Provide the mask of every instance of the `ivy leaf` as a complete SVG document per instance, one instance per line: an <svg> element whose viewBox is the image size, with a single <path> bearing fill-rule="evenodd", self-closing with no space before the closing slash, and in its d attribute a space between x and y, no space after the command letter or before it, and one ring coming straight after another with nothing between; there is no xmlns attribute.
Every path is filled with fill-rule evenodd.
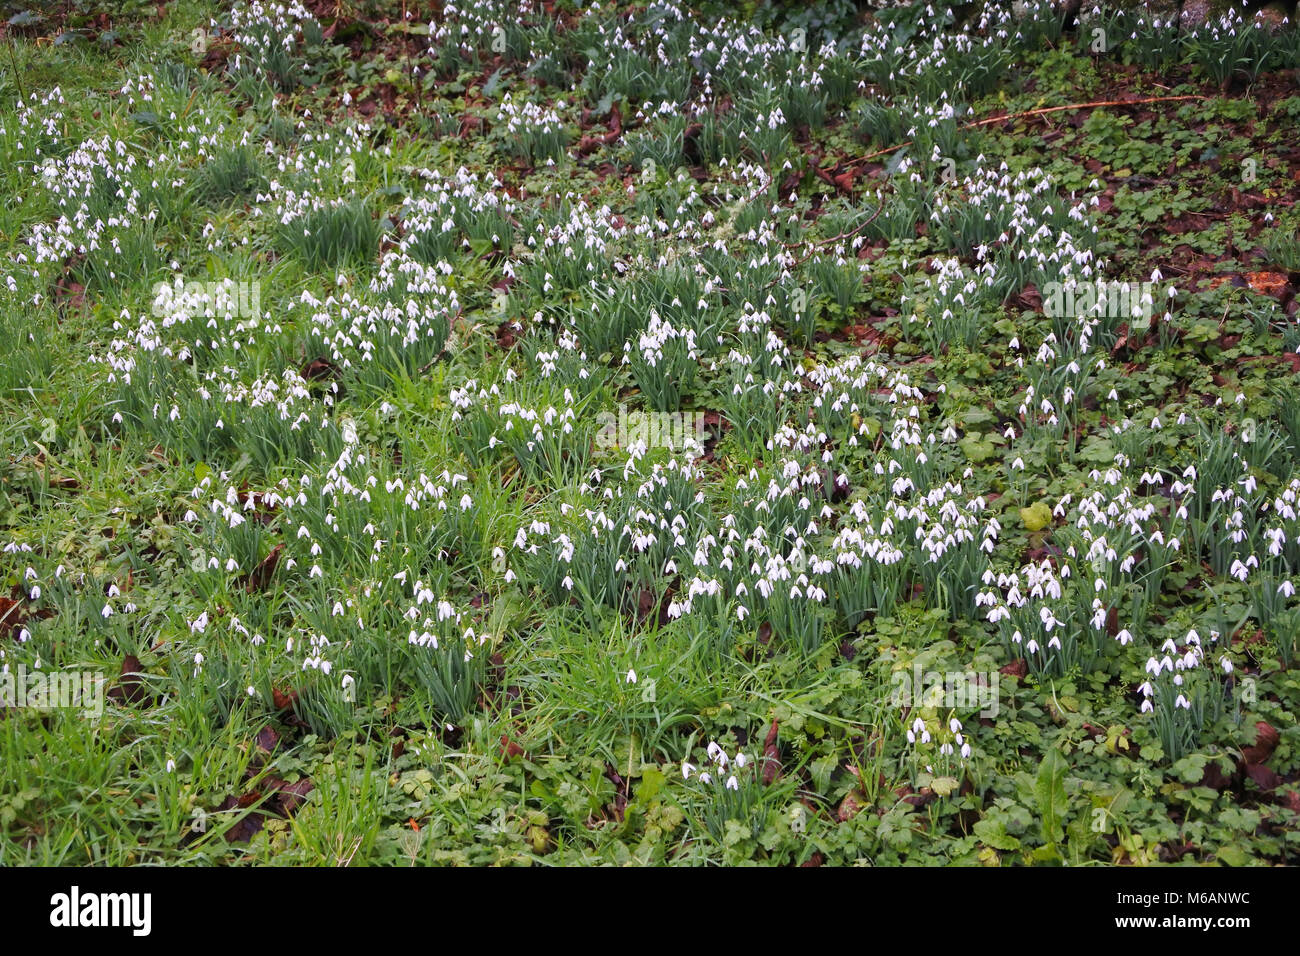
<svg viewBox="0 0 1300 956"><path fill-rule="evenodd" d="M1216 858L1227 865L1236 867L1245 866L1250 863L1250 857L1240 846L1229 844L1220 848L1217 853Z"/></svg>
<svg viewBox="0 0 1300 956"><path fill-rule="evenodd" d="M1086 440L1081 448L1078 456L1082 461L1104 465L1112 464L1115 459L1116 450L1113 444L1107 439L1096 436L1092 436Z"/></svg>
<svg viewBox="0 0 1300 956"><path fill-rule="evenodd" d="M992 457L996 449L994 443L983 436L978 432L971 432L964 436L959 442L960 447L971 461L978 464Z"/></svg>
<svg viewBox="0 0 1300 956"><path fill-rule="evenodd" d="M1040 501L1028 507L1019 508L1019 514L1026 530L1032 533L1039 531L1052 523L1052 510L1045 502Z"/></svg>
<svg viewBox="0 0 1300 956"><path fill-rule="evenodd" d="M1202 779L1208 758L1199 754L1191 754L1175 762L1172 766L1172 770L1182 782L1195 784Z"/></svg>
<svg viewBox="0 0 1300 956"><path fill-rule="evenodd" d="M949 776L942 776L933 778L930 785L934 793L941 797L947 797L957 789L959 782L956 778Z"/></svg>

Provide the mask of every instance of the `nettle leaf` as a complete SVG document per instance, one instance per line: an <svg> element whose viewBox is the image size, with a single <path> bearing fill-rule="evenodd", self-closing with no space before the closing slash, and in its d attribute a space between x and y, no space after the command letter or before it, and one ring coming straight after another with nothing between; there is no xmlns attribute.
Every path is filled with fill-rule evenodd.
<svg viewBox="0 0 1300 956"><path fill-rule="evenodd" d="M973 831L983 844L997 850L1008 851L1013 851L1021 848L1021 840L1007 833L1005 822L1001 819L984 818L976 822L973 827Z"/></svg>

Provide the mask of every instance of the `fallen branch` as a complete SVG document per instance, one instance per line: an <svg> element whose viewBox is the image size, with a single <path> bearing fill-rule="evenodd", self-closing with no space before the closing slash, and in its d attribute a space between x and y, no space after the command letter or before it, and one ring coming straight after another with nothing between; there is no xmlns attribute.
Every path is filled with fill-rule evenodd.
<svg viewBox="0 0 1300 956"><path fill-rule="evenodd" d="M783 247L787 249L802 247L810 247L817 248L835 243L854 236L860 232L877 219L883 211L885 204L882 200L874 213L867 219L852 229L835 236L821 240L790 243L783 243ZM795 264L800 264L809 257L799 260Z"/></svg>
<svg viewBox="0 0 1300 956"><path fill-rule="evenodd" d="M1193 94L1189 95L1152 97L1133 100L1118 100L1098 101L1039 108L1027 111L982 119L964 124L959 128L963 131L1006 121L1037 116L1061 111L1119 106L1133 106L1164 102L1199 100L1207 99L1205 95ZM875 152L851 161L848 165L857 165L878 157L890 154L913 144L914 140L903 143Z"/></svg>

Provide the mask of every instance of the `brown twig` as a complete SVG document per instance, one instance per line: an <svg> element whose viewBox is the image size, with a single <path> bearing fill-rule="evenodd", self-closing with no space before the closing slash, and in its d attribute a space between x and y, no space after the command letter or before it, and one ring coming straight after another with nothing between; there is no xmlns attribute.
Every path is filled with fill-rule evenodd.
<svg viewBox="0 0 1300 956"><path fill-rule="evenodd" d="M1007 121L1069 110L1088 109L1117 106L1132 106L1163 102L1202 100L1208 98L1203 95L1192 94L1190 95L1151 97L1133 100L1118 100L1098 101L1040 108L983 119L964 124L959 129L966 130ZM872 153L849 162L850 166L866 162L877 157L890 154L913 144L914 140L903 143Z"/></svg>
<svg viewBox="0 0 1300 956"><path fill-rule="evenodd" d="M854 228L836 236L814 242L783 243L784 248L789 249L803 246L816 248L832 244L851 237L862 231L879 217L886 204L882 201L875 212L867 219ZM807 256L802 260L798 260L798 262L806 261Z"/></svg>

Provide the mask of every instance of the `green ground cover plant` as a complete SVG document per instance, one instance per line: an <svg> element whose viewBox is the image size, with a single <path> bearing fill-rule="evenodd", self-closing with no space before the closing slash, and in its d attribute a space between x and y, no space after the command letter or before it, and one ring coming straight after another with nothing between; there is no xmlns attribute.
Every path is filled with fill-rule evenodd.
<svg viewBox="0 0 1300 956"><path fill-rule="evenodd" d="M0 342L0 863L13 864L1271 865L1293 863L1300 831L1300 597L1300 213L1300 31L1281 18L1228 10L1195 24L1167 6L1086 9L1043 1L960 5L751 4L746 17L705 4L481 0L416 18L397 0L128 4L73 0L39 11L6 3L0 81Z"/></svg>

